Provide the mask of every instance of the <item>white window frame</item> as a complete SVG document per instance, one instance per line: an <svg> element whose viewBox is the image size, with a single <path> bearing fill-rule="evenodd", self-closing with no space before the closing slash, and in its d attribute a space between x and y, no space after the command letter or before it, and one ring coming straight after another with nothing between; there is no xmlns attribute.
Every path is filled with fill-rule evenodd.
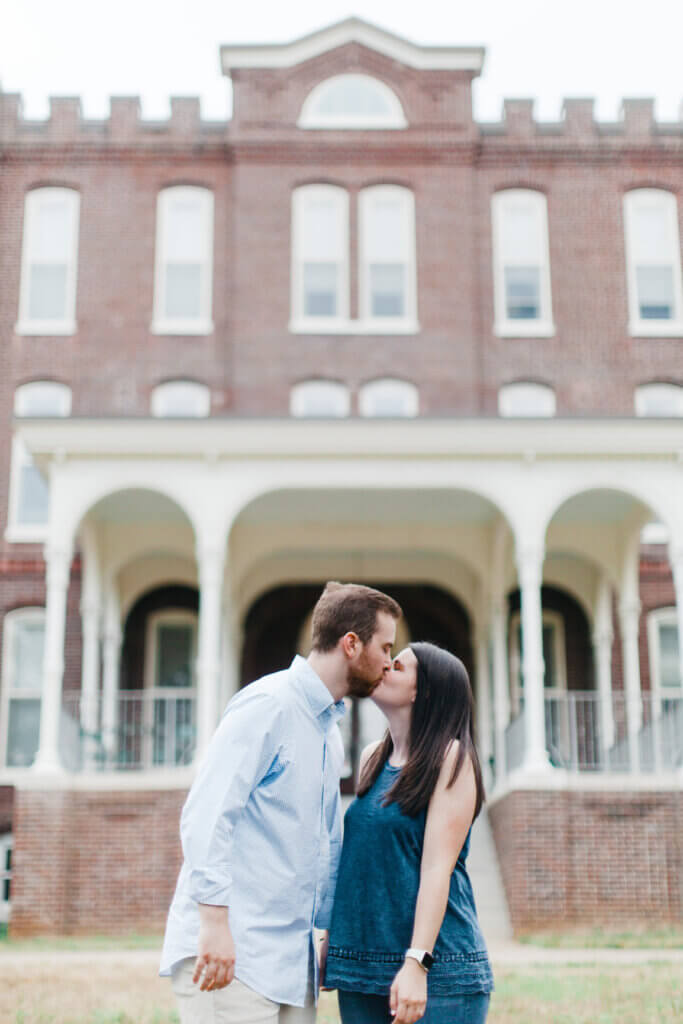
<svg viewBox="0 0 683 1024"><path fill-rule="evenodd" d="M297 125L301 129L354 130L396 130L405 129L408 125L401 102L391 88L381 80L369 75L356 73L347 73L330 77L319 83L311 90L303 104ZM389 109L387 114L370 115L342 113L334 115L317 113L316 108L322 95L331 87L336 86L349 79L357 81L362 80L378 91L388 103Z"/></svg>
<svg viewBox="0 0 683 1024"><path fill-rule="evenodd" d="M681 275L681 254L678 221L677 199L675 194L665 189L632 189L624 194L623 204L629 319L628 328L630 336L645 337L676 337L683 336L683 287ZM669 320L641 319L638 300L636 266L632 221L632 212L639 203L652 203L655 198L667 208L667 215L670 219L671 235L671 252L667 254L667 262L671 265L673 274L673 287L674 317Z"/></svg>
<svg viewBox="0 0 683 1024"><path fill-rule="evenodd" d="M199 618L198 613L188 609L165 608L148 615L146 625L144 679L144 705L145 738L143 744L143 765L154 766L154 748L152 732L154 723L154 700L167 698L192 699L195 703L195 721L197 712L197 685L196 666L198 650L198 640ZM193 647L191 657L192 683L186 688L156 686L156 672L158 641L158 627L162 625L190 625L193 629ZM166 768L174 766L163 764Z"/></svg>
<svg viewBox="0 0 683 1024"><path fill-rule="evenodd" d="M349 194L345 188L328 184L316 183L297 187L292 193L291 232L291 310L290 331L298 333L347 333L350 326L349 286ZM304 313L304 277L302 269L305 258L302 239L305 204L312 198L323 196L334 196L340 221L340 236L341 240L338 309L336 317L313 317Z"/></svg>
<svg viewBox="0 0 683 1024"><path fill-rule="evenodd" d="M547 201L545 194L535 189L504 189L493 193L491 201L494 296L494 334L499 337L553 337L556 329L553 319ZM502 229L506 204L517 202L522 198L535 205L541 220L542 238L539 255L540 283L539 299L540 313L538 319L518 320L508 318L505 285L505 265L502 255Z"/></svg>
<svg viewBox="0 0 683 1024"><path fill-rule="evenodd" d="M0 700L0 768L19 773L31 770L31 766L13 766L7 769L7 756L10 701L14 699L40 700L42 709L42 684L40 690L20 689L12 686L12 654L17 623L21 621L45 624L46 615L44 607L25 607L8 611L3 619L2 638L2 654Z"/></svg>
<svg viewBox="0 0 683 1024"><path fill-rule="evenodd" d="M419 329L417 314L417 289L415 205L414 194L410 189L396 185L374 185L364 189L359 193L358 202L359 221L358 228L359 327L365 333L417 333ZM406 275L405 290L405 313L399 317L389 317L373 316L370 309L371 295L369 267L367 255L372 203L385 197L400 201L408 243L405 259Z"/></svg>
<svg viewBox="0 0 683 1024"><path fill-rule="evenodd" d="M214 207L214 197L211 189L201 186L171 186L160 190L157 197L153 318L150 329L152 333L195 336L210 334L214 328L212 316ZM202 264L201 310L197 317L176 318L165 316L165 266L166 238L169 206L177 199L194 199L198 202L202 216L204 258Z"/></svg>
<svg viewBox="0 0 683 1024"><path fill-rule="evenodd" d="M542 626L550 625L554 628L555 661L557 668L557 675L556 686L547 686L544 678L544 692L563 693L567 691L565 627L564 619L561 613L548 609L542 609ZM521 621L521 612L517 611L511 615L509 627L510 643L509 658L510 691L512 718L519 714L520 700L523 695L523 686L520 682L523 678L521 654L518 643L518 632Z"/></svg>
<svg viewBox="0 0 683 1024"><path fill-rule="evenodd" d="M300 382L292 387L290 394L290 415L297 418L316 419L342 419L350 416L351 406L350 393L347 386L338 381L323 379L315 379ZM307 409L307 401L316 389L323 389L340 400L340 412L331 411L327 413L310 413Z"/></svg>
<svg viewBox="0 0 683 1024"><path fill-rule="evenodd" d="M652 382L636 387L634 394L634 406L636 416L647 418L670 418L683 416L683 386L664 382ZM647 405L649 396L656 393L665 394L674 399L673 404L678 406L674 412L658 412L648 411Z"/></svg>
<svg viewBox="0 0 683 1024"><path fill-rule="evenodd" d="M25 196L18 321L15 327L16 333L21 335L66 336L75 334L77 327L75 318L78 265L80 194L76 189L52 187L31 189ZM62 319L31 319L29 308L30 290L30 270L32 263L33 235L39 214L39 208L43 200L54 200L57 196L70 202L71 229L66 266L66 291L65 314Z"/></svg>
<svg viewBox="0 0 683 1024"><path fill-rule="evenodd" d="M554 389L548 385L532 381L517 381L501 386L498 393L498 415L504 418L553 418L556 414L556 397ZM526 411L516 411L514 407L514 400L525 394L552 400L548 407L550 411L530 411L527 407ZM508 403L512 398L512 404Z"/></svg>
<svg viewBox="0 0 683 1024"><path fill-rule="evenodd" d="M21 486L22 468L27 465L32 464L32 459L22 440L16 434L12 440L12 446L9 495L8 523L5 533L5 540L10 543L36 543L43 542L47 539L48 527L48 520L44 523L22 523L19 519L19 510L21 494Z"/></svg>
<svg viewBox="0 0 683 1024"><path fill-rule="evenodd" d="M10 900L4 900L0 891L0 923L7 924L10 918L11 908L11 898L12 868L8 869L5 867L7 852L12 853L13 849L13 836L11 832L9 833L0 834L0 887L4 887L5 882L9 882L10 886Z"/></svg>
<svg viewBox="0 0 683 1024"><path fill-rule="evenodd" d="M17 387L15 391L14 402L14 416L23 418L42 417L70 417L72 407L72 392L69 386L60 382L43 380L44 381L31 381ZM45 406L52 406L51 411L37 412L31 410L31 398L40 393L48 398L43 397L42 402Z"/></svg>
<svg viewBox="0 0 683 1024"><path fill-rule="evenodd" d="M210 414L211 397L209 387L196 381L186 380L165 381L154 388L151 397L151 413L154 417L163 418L207 418ZM185 387L192 392L193 398L196 402L197 411L192 413L176 413L169 411L165 404L172 401L173 392Z"/></svg>
<svg viewBox="0 0 683 1024"><path fill-rule="evenodd" d="M395 378L379 378L363 384L359 390L358 403L359 413L362 417L373 418L407 418L416 417L419 412L419 393L417 387L411 382ZM395 389L396 393L400 395L405 404L404 411L389 413L376 412L373 405L376 395L383 389Z"/></svg>
<svg viewBox="0 0 683 1024"><path fill-rule="evenodd" d="M660 679L660 660L659 629L662 625L679 627L676 607L662 607L653 610L648 614L647 621L648 651L650 674L650 685L653 698L658 703L667 697L683 697L683 681L676 687L662 687ZM679 634L679 645L681 640Z"/></svg>

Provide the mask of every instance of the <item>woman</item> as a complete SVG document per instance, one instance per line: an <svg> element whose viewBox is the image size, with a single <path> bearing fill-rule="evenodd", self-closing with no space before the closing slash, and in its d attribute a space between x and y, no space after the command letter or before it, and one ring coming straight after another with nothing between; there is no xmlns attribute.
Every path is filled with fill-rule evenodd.
<svg viewBox="0 0 683 1024"><path fill-rule="evenodd" d="M410 1024L421 1019L426 1024L483 1024L486 1018L493 979L465 864L469 847L470 829L485 799L481 772L472 736L472 695L467 673L460 659L430 643L415 643L404 649L371 697L388 718L389 729L382 740L366 748L361 757L358 796L346 812L344 840L325 966L325 988L337 988L343 1024Z"/></svg>

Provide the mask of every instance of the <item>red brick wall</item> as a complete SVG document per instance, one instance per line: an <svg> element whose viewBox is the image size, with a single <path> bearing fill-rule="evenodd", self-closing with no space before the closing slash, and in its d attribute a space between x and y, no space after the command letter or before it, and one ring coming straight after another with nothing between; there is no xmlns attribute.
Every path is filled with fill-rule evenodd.
<svg viewBox="0 0 683 1024"><path fill-rule="evenodd" d="M185 798L184 791L74 792L19 790L15 798L11 933L15 936L42 933L115 933L133 930L152 932L162 930L182 860L178 829L180 811Z"/></svg>
<svg viewBox="0 0 683 1024"><path fill-rule="evenodd" d="M679 920L683 912L683 795L675 793L519 791L510 793L489 807L489 813L512 921L515 933L536 927L562 926L567 923L590 923Z"/></svg>

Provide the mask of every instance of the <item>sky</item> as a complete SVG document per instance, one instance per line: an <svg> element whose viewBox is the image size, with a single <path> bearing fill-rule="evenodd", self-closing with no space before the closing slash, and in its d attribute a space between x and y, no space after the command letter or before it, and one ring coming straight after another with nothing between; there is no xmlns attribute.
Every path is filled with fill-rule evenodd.
<svg viewBox="0 0 683 1024"><path fill-rule="evenodd" d="M483 74L474 87L474 113L477 121L499 121L504 97L535 99L535 116L540 120L559 120L563 97L594 97L599 120L617 120L623 97L651 96L659 121L679 120L683 98L681 43L683 36L683 0L467 0L420 0L400 5L396 0L261 0L119 0L107 4L93 0L0 0L0 84L4 92L20 92L28 119L48 116L48 95L80 95L85 117L106 118L110 95L140 95L144 118L168 117L170 95L199 95L204 119L224 119L230 114L230 88L219 68L219 47L221 43L286 42L354 14L415 42L430 45L482 45L487 49Z"/></svg>

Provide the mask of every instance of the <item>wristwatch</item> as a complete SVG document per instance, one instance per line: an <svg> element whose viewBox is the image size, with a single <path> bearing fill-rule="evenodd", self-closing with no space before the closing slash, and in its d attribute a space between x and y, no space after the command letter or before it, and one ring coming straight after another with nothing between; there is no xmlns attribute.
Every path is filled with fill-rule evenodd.
<svg viewBox="0 0 683 1024"><path fill-rule="evenodd" d="M433 965L434 959L431 953L425 950L414 948L409 948L405 954L405 958L414 958L427 972Z"/></svg>

